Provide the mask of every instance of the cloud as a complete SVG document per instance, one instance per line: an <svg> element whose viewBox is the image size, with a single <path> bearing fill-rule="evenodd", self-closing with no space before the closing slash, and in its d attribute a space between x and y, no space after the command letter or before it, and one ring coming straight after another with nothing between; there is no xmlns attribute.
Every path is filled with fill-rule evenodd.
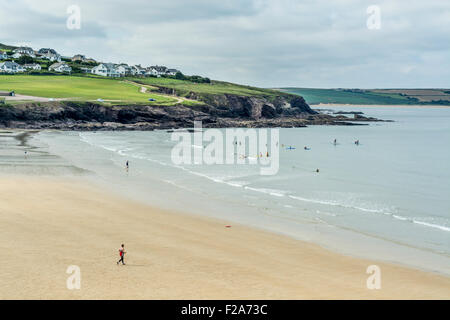
<svg viewBox="0 0 450 320"><path fill-rule="evenodd" d="M244 0L217 1L213 0L168 0L164 1L130 0L125 2L116 0L76 0L81 10L82 30L67 30L65 26L67 17L66 8L75 1L0 0L0 41L9 43L30 42L34 47L51 46L67 54L81 53L106 61L151 64L162 64L178 68L189 74L200 74L216 79L270 87L286 86L325 87L450 87L450 2L437 0L420 1L416 0L405 1L377 0L381 12L381 30L369 30L366 25L368 1L360 0Z"/></svg>

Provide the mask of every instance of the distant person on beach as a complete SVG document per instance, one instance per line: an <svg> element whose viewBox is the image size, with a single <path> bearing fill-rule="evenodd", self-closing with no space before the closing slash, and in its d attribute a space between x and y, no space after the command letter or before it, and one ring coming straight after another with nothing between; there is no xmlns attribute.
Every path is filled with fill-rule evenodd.
<svg viewBox="0 0 450 320"><path fill-rule="evenodd" d="M125 253L126 253L124 248L124 244L122 244L120 250L119 248L119 252L120 258L118 262L117 260L117 264L118 266L121 261L123 265L125 265L124 261L124 257Z"/></svg>
<svg viewBox="0 0 450 320"><path fill-rule="evenodd" d="M126 164L126 168L128 171L129 167L129 162L127 159Z"/></svg>
<svg viewBox="0 0 450 320"><path fill-rule="evenodd" d="M333 141L334 145L337 145L337 139L334 139L334 143Z"/></svg>

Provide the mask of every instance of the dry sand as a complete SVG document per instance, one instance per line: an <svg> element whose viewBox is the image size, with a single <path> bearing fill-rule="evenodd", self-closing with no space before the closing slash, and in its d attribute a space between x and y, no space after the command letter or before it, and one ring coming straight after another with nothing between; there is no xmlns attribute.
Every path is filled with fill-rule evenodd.
<svg viewBox="0 0 450 320"><path fill-rule="evenodd" d="M386 299L427 298L450 299L450 278L402 267L344 256L330 252L315 245L237 225L227 228L225 222L158 210L107 194L93 186L87 186L76 178L0 177L0 246L2 262L0 268L0 299L267 299L338 299L381 298ZM369 291L366 286L366 267L375 263L381 267L382 289ZM68 290L66 286L68 265L78 265L81 269L81 290ZM117 266L119 244L126 243L126 266Z"/></svg>

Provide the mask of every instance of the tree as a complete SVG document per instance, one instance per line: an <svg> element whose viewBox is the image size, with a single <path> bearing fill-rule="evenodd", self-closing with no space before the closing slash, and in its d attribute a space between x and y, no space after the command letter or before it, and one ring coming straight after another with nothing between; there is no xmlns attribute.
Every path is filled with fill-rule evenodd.
<svg viewBox="0 0 450 320"><path fill-rule="evenodd" d="M23 55L15 61L19 64L29 64L34 62L34 59L31 57L27 55Z"/></svg>
<svg viewBox="0 0 450 320"><path fill-rule="evenodd" d="M177 72L175 75L175 78L181 80L186 80L186 76L184 76L181 72Z"/></svg>

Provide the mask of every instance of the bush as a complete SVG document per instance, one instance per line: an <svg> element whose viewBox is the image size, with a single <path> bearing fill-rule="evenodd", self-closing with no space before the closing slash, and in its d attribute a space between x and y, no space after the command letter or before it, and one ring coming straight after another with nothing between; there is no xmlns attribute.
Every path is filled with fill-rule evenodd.
<svg viewBox="0 0 450 320"><path fill-rule="evenodd" d="M36 61L31 57L26 55L22 55L21 57L16 60L17 63L22 65L24 64L28 64L33 63Z"/></svg>
<svg viewBox="0 0 450 320"><path fill-rule="evenodd" d="M181 73L182 72L177 72L175 76L175 79L182 80L186 80L186 76Z"/></svg>

